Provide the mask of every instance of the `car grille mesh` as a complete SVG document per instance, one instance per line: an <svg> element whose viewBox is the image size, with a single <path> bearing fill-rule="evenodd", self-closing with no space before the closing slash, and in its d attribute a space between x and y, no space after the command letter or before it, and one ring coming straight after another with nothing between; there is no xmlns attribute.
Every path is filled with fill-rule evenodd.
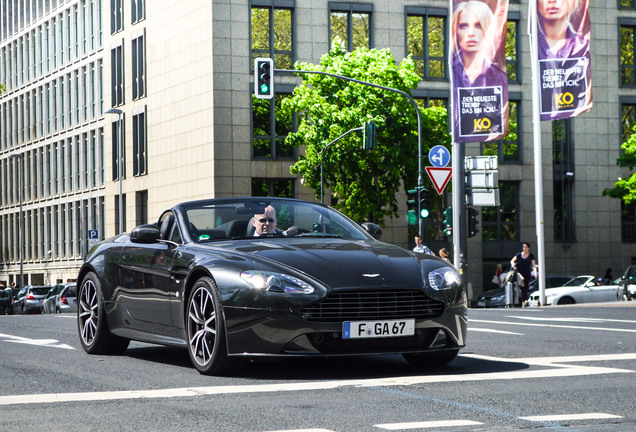
<svg viewBox="0 0 636 432"><path fill-rule="evenodd" d="M405 290L376 290L374 291L361 291L333 293L318 303L302 308L301 315L306 321L321 322L326 322L360 320L377 320L410 318L427 319L441 316L444 311L444 302L431 300L423 291Z"/></svg>

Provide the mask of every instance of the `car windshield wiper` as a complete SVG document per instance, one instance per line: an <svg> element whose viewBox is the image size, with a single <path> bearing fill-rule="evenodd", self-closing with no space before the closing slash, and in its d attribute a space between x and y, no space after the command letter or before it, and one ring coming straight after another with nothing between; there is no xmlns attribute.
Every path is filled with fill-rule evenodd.
<svg viewBox="0 0 636 432"><path fill-rule="evenodd" d="M308 232L306 233L301 233L294 235L297 237L315 237L334 238L343 238L342 236L335 234L330 233L312 232Z"/></svg>

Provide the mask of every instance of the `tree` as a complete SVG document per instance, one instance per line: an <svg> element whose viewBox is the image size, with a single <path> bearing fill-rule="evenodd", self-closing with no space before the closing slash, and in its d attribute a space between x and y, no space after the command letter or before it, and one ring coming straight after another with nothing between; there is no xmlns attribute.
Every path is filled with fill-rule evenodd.
<svg viewBox="0 0 636 432"><path fill-rule="evenodd" d="M5 85L1 84L0 85L0 95L6 91L6 89Z"/></svg>
<svg viewBox="0 0 636 432"><path fill-rule="evenodd" d="M619 178L617 182L615 182L613 188L606 188L603 192L603 196L608 196L620 199L626 204L631 206L636 205L636 172L633 172L628 179ZM636 133L633 133L621 144L621 155L617 160L617 165L633 170L636 165ZM632 132L636 132L636 126L633 126Z"/></svg>
<svg viewBox="0 0 636 432"><path fill-rule="evenodd" d="M405 97L396 93L323 75L313 74L300 74L304 82L294 90L293 97L284 100L282 106L284 114L296 113L297 132L288 134L286 144L305 148L305 152L291 168L291 172L301 176L305 185L314 190L319 199L321 152L328 143L349 130L360 127L366 122L375 121L378 131L375 150L363 150L361 132L350 134L331 146L322 156L325 190L331 190L333 206L355 220L368 220L383 226L385 217L396 217L398 208L396 195L401 181L407 189L417 186L417 120L415 109ZM304 63L296 64L295 69L327 72L397 89L407 93L416 86L419 80L413 60L409 57L397 65L391 52L387 49L380 50L361 48L349 53L335 43L329 54L322 57L319 65ZM447 114L445 108L429 108L422 111L422 135L423 151L427 154L430 147L437 144L451 144L447 130Z"/></svg>

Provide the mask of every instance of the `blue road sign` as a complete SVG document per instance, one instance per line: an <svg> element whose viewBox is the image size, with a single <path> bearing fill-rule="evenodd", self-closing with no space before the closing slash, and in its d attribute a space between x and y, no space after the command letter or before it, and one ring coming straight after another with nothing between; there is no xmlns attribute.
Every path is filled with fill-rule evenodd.
<svg viewBox="0 0 636 432"><path fill-rule="evenodd" d="M98 230L94 229L88 231L88 239L91 240L98 240L99 238Z"/></svg>
<svg viewBox="0 0 636 432"><path fill-rule="evenodd" d="M431 163L434 167L440 168L445 167L450 163L451 157L450 151L443 146L437 145L430 149L428 156Z"/></svg>

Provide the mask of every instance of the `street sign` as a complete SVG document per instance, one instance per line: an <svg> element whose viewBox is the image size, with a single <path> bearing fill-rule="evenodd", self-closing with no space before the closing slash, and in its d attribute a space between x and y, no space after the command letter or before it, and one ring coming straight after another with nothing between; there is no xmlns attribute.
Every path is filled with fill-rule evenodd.
<svg viewBox="0 0 636 432"><path fill-rule="evenodd" d="M499 189L472 189L466 197L466 205L473 206L499 206L500 204Z"/></svg>
<svg viewBox="0 0 636 432"><path fill-rule="evenodd" d="M468 170L494 170L498 169L498 161L497 156L475 156L473 157L465 157L465 168L468 172Z"/></svg>
<svg viewBox="0 0 636 432"><path fill-rule="evenodd" d="M478 188L491 189L498 188L498 171L494 170L484 170L480 171L466 171L466 183L467 187L474 188Z"/></svg>
<svg viewBox="0 0 636 432"><path fill-rule="evenodd" d="M428 156L431 163L434 167L440 168L445 167L450 163L451 157L450 151L441 145L437 145L430 149Z"/></svg>
<svg viewBox="0 0 636 432"><path fill-rule="evenodd" d="M88 230L88 238L89 248L98 243L99 243L99 234L98 230L94 229L90 229L92 230Z"/></svg>
<svg viewBox="0 0 636 432"><path fill-rule="evenodd" d="M426 170L438 194L441 195L444 189L448 183L451 178L452 172L452 168L442 167L426 167Z"/></svg>

